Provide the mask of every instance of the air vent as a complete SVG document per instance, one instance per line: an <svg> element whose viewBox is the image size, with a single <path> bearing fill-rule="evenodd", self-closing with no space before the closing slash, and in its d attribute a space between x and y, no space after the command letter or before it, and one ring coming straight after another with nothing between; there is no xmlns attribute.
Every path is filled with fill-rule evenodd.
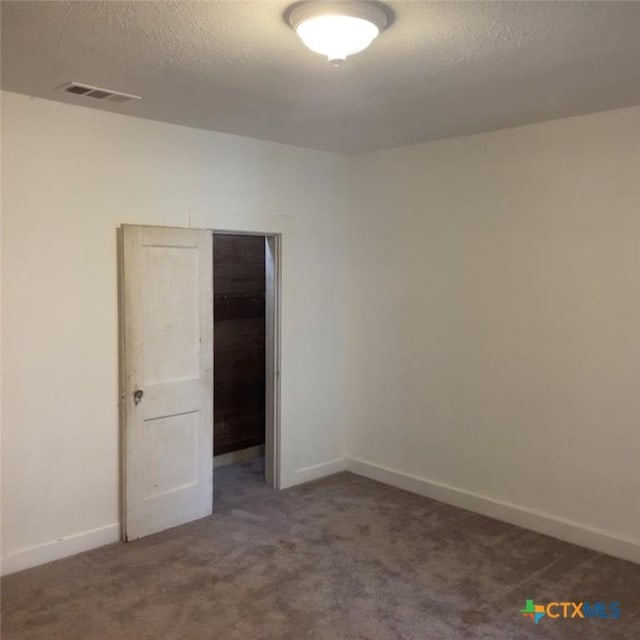
<svg viewBox="0 0 640 640"><path fill-rule="evenodd" d="M71 82L61 87L65 92L73 94L116 103L123 103L132 100L141 100L140 96L125 93L75 82Z"/></svg>

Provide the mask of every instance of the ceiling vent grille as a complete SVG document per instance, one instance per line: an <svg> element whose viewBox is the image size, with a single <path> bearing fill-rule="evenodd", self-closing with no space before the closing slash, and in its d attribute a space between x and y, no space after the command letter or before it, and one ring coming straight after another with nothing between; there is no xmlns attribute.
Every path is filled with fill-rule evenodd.
<svg viewBox="0 0 640 640"><path fill-rule="evenodd" d="M125 93L75 82L70 82L61 88L68 93L88 97L99 100L104 100L116 103L123 103L132 100L141 100L140 96Z"/></svg>

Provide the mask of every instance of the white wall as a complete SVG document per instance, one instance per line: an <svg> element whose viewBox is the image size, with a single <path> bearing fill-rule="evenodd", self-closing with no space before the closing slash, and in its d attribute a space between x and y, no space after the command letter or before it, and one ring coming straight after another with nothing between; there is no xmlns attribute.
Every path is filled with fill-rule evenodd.
<svg viewBox="0 0 640 640"><path fill-rule="evenodd" d="M2 555L5 573L118 538L118 403L116 229L122 223L283 232L282 453L284 484L292 484L339 466L343 450L346 296L345 159L335 155L120 116L4 92L2 96L3 208L3 433Z"/></svg>
<svg viewBox="0 0 640 640"><path fill-rule="evenodd" d="M352 158L348 358L349 366L348 469L622 556L640 560L640 107L367 154Z"/></svg>
<svg viewBox="0 0 640 640"><path fill-rule="evenodd" d="M640 107L346 158L243 138L139 120L3 92L2 116L3 188L3 433L2 554L5 573L118 539L118 479L116 229L122 222L281 232L284 238L283 364L282 369L284 481L289 485L341 468L346 424L347 466L355 471L640 562L640 392ZM346 169L351 184L350 205L346 193Z"/></svg>

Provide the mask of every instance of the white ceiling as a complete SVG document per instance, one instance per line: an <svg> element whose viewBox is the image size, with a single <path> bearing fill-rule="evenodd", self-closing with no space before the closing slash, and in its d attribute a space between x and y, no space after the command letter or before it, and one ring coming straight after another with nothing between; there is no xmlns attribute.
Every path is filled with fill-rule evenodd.
<svg viewBox="0 0 640 640"><path fill-rule="evenodd" d="M396 14L395 23L366 50L337 69L305 48L281 17L289 3L278 0L217 2L32 1L2 2L2 87L8 90L153 119L337 152L351 153L489 130L640 103L640 2L388 2ZM141 101L117 105L63 93L56 88L71 80L141 95Z"/></svg>

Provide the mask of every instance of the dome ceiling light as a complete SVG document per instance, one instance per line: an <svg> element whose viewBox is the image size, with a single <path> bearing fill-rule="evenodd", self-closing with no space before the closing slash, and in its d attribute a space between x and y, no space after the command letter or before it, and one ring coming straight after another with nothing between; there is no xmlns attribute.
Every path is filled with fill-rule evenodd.
<svg viewBox="0 0 640 640"><path fill-rule="evenodd" d="M338 66L344 62L347 56L355 54L366 49L382 30L388 26L391 14L388 9L379 3L353 0L341 1L304 1L293 5L285 12L285 18L306 46L313 51L326 56L331 64Z"/></svg>

